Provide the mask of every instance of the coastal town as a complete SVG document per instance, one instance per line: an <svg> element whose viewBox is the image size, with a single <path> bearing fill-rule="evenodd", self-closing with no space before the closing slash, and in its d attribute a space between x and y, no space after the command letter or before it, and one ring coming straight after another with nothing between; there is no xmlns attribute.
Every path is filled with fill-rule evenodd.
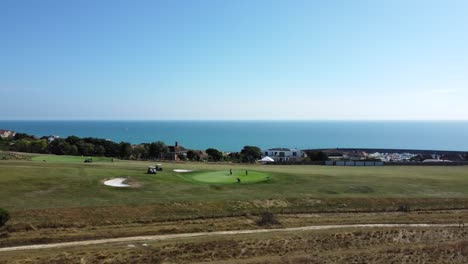
<svg viewBox="0 0 468 264"><path fill-rule="evenodd" d="M245 146L241 152L229 152L211 148L204 150L197 150L184 147L177 141L172 145L167 145L163 142L159 141L151 143L137 144L132 144L124 142L115 143L108 139L82 138L71 136L63 139L56 135L49 135L40 137L17 132L12 130L0 129L0 150L10 150L14 151L64 155L105 156L134 160L200 161L211 162L256 162L268 164L305 164L347 166L379 166L395 164L420 164L424 165L443 164L455 165L468 163L468 153L459 151L425 150L391 149L369 149L347 148L315 149L304 149L281 147L263 149L253 146ZM109 148L116 151L108 151Z"/></svg>

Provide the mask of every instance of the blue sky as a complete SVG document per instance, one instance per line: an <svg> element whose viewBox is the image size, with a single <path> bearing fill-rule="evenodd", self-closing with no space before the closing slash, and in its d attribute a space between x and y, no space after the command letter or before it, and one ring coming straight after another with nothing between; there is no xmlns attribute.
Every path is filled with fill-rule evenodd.
<svg viewBox="0 0 468 264"><path fill-rule="evenodd" d="M226 1L214 0L121 1L115 0L44 1L0 0L0 119L211 119L414 120L468 120L468 22L468 1L419 1L355 1L351 0L311 1L269 1L247 0Z"/></svg>

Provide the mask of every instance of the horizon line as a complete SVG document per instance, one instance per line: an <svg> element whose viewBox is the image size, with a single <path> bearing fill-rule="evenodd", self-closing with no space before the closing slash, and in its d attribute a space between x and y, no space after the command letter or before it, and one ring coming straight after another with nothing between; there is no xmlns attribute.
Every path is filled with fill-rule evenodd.
<svg viewBox="0 0 468 264"><path fill-rule="evenodd" d="M137 122L147 121L164 122L188 122L186 121L195 122L207 122L211 121L215 122L219 121L228 122L251 122L249 121L258 122L283 122L287 121L296 122L318 122L316 121L325 122L391 122L468 122L468 119L0 119L0 122L7 121L5 122L25 121L23 122L34 121L77 121L113 121L130 122L134 121Z"/></svg>

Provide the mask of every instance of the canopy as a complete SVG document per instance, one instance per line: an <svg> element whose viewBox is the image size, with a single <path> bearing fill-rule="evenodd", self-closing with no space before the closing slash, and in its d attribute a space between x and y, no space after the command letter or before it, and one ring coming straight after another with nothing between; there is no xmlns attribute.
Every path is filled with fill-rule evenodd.
<svg viewBox="0 0 468 264"><path fill-rule="evenodd" d="M271 158L267 156L266 156L259 161L264 162L274 162L274 159Z"/></svg>

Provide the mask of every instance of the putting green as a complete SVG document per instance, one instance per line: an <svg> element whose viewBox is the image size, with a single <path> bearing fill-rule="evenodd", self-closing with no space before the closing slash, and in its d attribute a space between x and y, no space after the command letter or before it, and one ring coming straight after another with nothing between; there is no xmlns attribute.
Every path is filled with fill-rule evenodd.
<svg viewBox="0 0 468 264"><path fill-rule="evenodd" d="M237 179L239 178L241 183L252 183L266 181L270 179L269 173L260 172L256 171L248 171L248 175L246 175L245 170L233 170L231 176L229 170L225 171L217 171L207 172L193 173L187 176L192 178L194 180L199 182L210 183L217 183L226 184L237 183Z"/></svg>

